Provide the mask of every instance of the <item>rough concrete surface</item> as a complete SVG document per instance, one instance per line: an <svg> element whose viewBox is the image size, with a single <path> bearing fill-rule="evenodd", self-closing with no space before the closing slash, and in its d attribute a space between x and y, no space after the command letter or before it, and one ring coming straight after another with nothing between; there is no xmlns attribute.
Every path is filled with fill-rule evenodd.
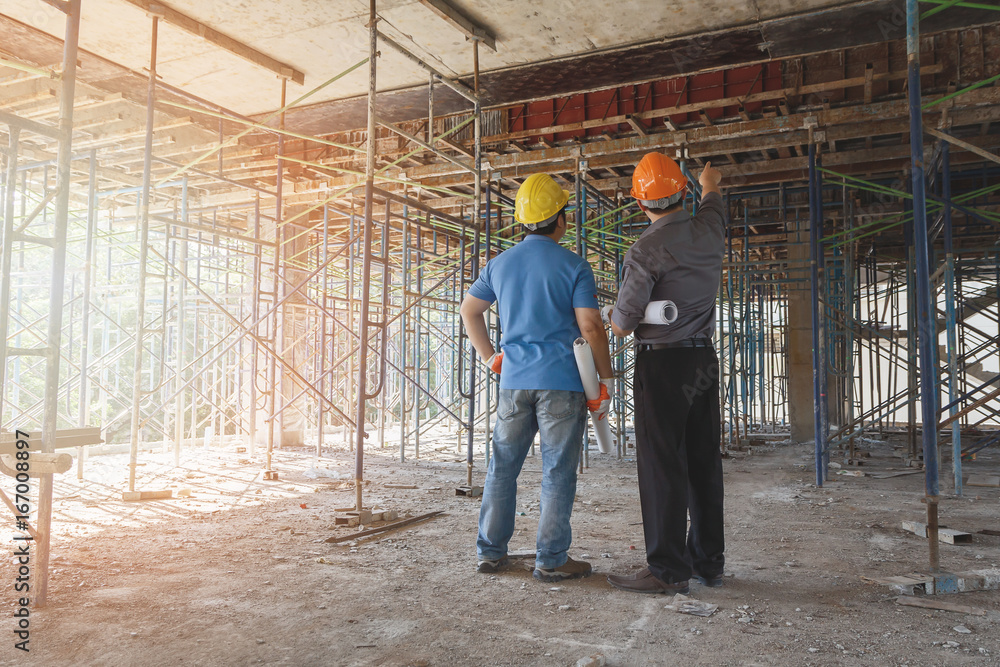
<svg viewBox="0 0 1000 667"><path fill-rule="evenodd" d="M49 608L32 611L30 656L14 650L9 633L0 652L0 665L518 665L1000 665L1000 591L943 595L949 601L984 610L984 616L899 606L888 588L865 579L906 574L927 566L927 542L901 530L902 519L923 520L922 475L839 477L822 488L813 486L809 447L775 444L726 460L728 564L724 588L691 587L691 598L720 606L710 618L668 610L669 596L642 596L611 589L604 576L634 570L644 564L634 460L592 455L590 468L580 477L571 554L594 564L594 577L555 585L538 582L519 564L497 575L477 574L474 545L479 500L454 496L454 488L466 480L452 434L438 447L423 442L424 459L399 463L393 448L368 452L366 498L375 509L398 510L403 517L444 509L438 518L375 537L333 545L323 540L359 529L334 526L334 509L352 505L352 454L339 448L317 461L305 447L276 454L279 482L259 481L260 462L229 445L188 451L176 469L169 454L142 454L138 489L191 490L185 497L145 503L122 503L125 454L95 457L87 462L87 482L65 473L56 483L55 538ZM941 545L943 566L956 572L1000 565L1000 539L977 531L1000 528L997 509L1000 489L975 488L962 499L942 499L942 524L973 533L973 545ZM513 549L532 549L537 522L540 461L530 456L522 473ZM888 443L876 443L863 471L881 473L903 470ZM995 453L967 465L975 473L995 472ZM15 574L11 558L4 558L0 581L11 582Z"/></svg>
<svg viewBox="0 0 1000 667"><path fill-rule="evenodd" d="M631 0L610 13L605 0L452 0L453 4L497 36L497 51L481 48L480 64L483 71L673 36L705 32L839 4L846 0L713 0L697 3L665 3L660 0ZM364 0L173 0L165 4L305 73L305 86L290 86L289 101L368 56L368 3ZM277 109L280 87L274 75L165 22L160 28L158 72L166 82L245 114ZM379 29L448 75L472 72L472 47L464 35L417 0L378 0ZM148 64L150 20L142 10L123 0L88 0L82 4L80 47L137 71ZM65 31L65 17L59 10L37 0L4 0L0 12L60 39ZM378 78L381 90L426 83L427 74L387 48L382 49ZM368 71L363 67L315 95L310 102L364 94L368 84Z"/></svg>

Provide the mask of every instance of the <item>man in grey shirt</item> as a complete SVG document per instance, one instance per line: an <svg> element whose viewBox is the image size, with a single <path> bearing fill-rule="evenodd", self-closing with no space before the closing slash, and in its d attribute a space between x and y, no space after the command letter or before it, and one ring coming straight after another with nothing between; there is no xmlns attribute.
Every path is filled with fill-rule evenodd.
<svg viewBox="0 0 1000 667"><path fill-rule="evenodd" d="M633 575L609 575L609 583L621 589L643 593L688 593L690 578L708 586L721 586L724 564L723 493L718 360L712 342L724 250L726 214L719 187L722 174L708 163L700 175L702 198L696 215L690 215L682 206L687 181L674 161L660 153L649 153L634 170L632 194L650 219L650 226L626 253L618 298L610 317L613 334L623 337L634 334L636 353L633 388L639 490L648 567ZM667 299L677 304L678 318L670 325L640 324L648 302ZM690 532L686 520L690 509Z"/></svg>

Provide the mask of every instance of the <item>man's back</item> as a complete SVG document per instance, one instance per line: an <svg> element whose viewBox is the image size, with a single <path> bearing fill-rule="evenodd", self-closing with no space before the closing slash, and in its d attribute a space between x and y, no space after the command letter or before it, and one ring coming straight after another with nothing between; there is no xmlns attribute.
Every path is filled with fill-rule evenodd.
<svg viewBox="0 0 1000 667"><path fill-rule="evenodd" d="M592 271L586 261L546 236L529 234L524 240L489 261L476 282L469 290L470 295L490 302L497 301L502 333L501 345L504 355L501 389L543 389L583 391L572 350L573 341L581 335L573 308L597 308L596 289Z"/></svg>
<svg viewBox="0 0 1000 667"><path fill-rule="evenodd" d="M677 305L678 319L668 327L633 323L636 341L643 343L666 343L692 338L712 338L715 324L715 310L724 253L725 225L725 209L720 195L712 194L705 198L694 218L684 211L668 214L651 225L627 252L624 264L627 275L620 291L616 309L621 309L621 316L629 318L640 316L645 305L644 289L649 289L647 301L670 300Z"/></svg>

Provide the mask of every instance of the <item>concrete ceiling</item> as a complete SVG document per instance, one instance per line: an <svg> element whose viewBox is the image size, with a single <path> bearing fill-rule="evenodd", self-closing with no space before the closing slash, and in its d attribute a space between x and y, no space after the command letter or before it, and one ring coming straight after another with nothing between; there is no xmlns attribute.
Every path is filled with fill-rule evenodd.
<svg viewBox="0 0 1000 667"><path fill-rule="evenodd" d="M497 36L497 52L480 48L480 68L485 71L566 57L631 44L741 26L777 17L845 4L844 0L704 0L700 2L671 3L660 0L631 0L610 11L608 0L450 0L452 4ZM367 1L359 0L173 0L167 5L305 73L305 86L290 84L288 94L292 100L367 56ZM280 83L272 73L171 25L160 23L158 71L164 81L244 114L255 114L278 108ZM465 75L472 71L472 48L461 33L417 0L379 0L380 29L448 75ZM148 65L150 22L142 10L123 0L83 0L80 47L139 72ZM4 0L0 12L61 39L64 29L64 15L39 0ZM379 66L379 90L397 89L426 83L427 74L388 48L383 48ZM366 92L367 68L360 68L309 98L310 103L353 97Z"/></svg>

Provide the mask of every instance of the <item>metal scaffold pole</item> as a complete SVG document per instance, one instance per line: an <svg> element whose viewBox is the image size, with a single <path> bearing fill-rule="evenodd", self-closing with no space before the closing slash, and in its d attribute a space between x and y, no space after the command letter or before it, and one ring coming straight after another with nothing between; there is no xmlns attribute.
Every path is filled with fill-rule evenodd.
<svg viewBox="0 0 1000 667"><path fill-rule="evenodd" d="M143 393L143 362L144 336L146 332L145 310L150 214L151 180L153 137L155 121L156 68L157 60L157 47L159 16L153 14L151 21L150 61L147 93L146 126L141 203L141 209L137 222L139 226L139 254L133 376L128 491L135 491L135 485L137 458L142 429L140 424Z"/></svg>
<svg viewBox="0 0 1000 667"><path fill-rule="evenodd" d="M481 159L481 106L478 100L479 88L479 40L473 40L474 68L474 90L478 98L474 104L474 193L472 218L474 227L471 254L470 280L476 280L479 273L479 262L481 235L482 164ZM478 368L476 361L477 352L470 344L469 359L469 375L467 441L467 469L466 486L472 487L474 461L475 421L476 411L476 383ZM454 297L461 300L461 292ZM464 271L464 268L459 271L459 279ZM460 279L457 284L463 284Z"/></svg>
<svg viewBox="0 0 1000 667"><path fill-rule="evenodd" d="M946 337L949 401L949 415L954 416L958 410L957 401L960 394L958 383L957 360L958 350L956 316L955 271L955 260L953 250L953 240L951 192L950 148L948 142L942 142L942 184L941 191L944 202L943 221L943 236L945 259L945 272L944 276L946 320ZM961 436L961 425L958 419L951 423L954 490L956 496L963 496Z"/></svg>
<svg viewBox="0 0 1000 667"><path fill-rule="evenodd" d="M42 426L42 451L51 451L55 442L58 423L58 395L60 384L60 352L62 333L65 268L71 177L73 117L80 19L80 0L70 0L64 7L66 15L62 83L59 104L59 144L57 158L57 183L59 189L55 199L55 222L52 240L52 270L49 299L50 308L46 341L45 387ZM37 576L35 590L35 602L38 607L45 607L47 597L53 490L53 474L44 474L39 476L37 530ZM8 187L12 189L14 182L8 182ZM8 303L0 304L7 309ZM6 336L5 330L0 335Z"/></svg>
<svg viewBox="0 0 1000 667"><path fill-rule="evenodd" d="M932 311L932 293L930 281L924 166L922 111L921 106L919 11L918 0L906 0L908 93L910 120L910 149L913 204L913 237L916 269L916 294L917 310L916 317L919 351L921 416L922 420L922 439L925 470L925 485L930 565L933 572L940 568L938 542L938 505L939 491L937 437L937 400L936 391L937 373L933 346L936 342L936 309Z"/></svg>
<svg viewBox="0 0 1000 667"><path fill-rule="evenodd" d="M373 205L376 140L375 133L376 117L377 27L376 0L370 0L369 13L369 81L367 103L367 136L364 224L362 246L362 281L361 310L358 323L359 337L356 392L357 396L357 407L355 423L355 509L360 512L363 507L362 493L367 390L367 357L369 349L368 328L369 320L371 280L370 273L372 251L373 221Z"/></svg>
<svg viewBox="0 0 1000 667"><path fill-rule="evenodd" d="M822 332L820 294L820 275L819 270L822 251L821 240L823 215L822 206L822 193L819 187L817 167L817 148L815 142L810 141L808 157L809 161L809 204L810 222L809 226L812 324L812 344L815 456L815 473L816 485L821 487L827 478L825 459L826 434L824 430L822 405L826 391L823 380L823 359L821 347Z"/></svg>

